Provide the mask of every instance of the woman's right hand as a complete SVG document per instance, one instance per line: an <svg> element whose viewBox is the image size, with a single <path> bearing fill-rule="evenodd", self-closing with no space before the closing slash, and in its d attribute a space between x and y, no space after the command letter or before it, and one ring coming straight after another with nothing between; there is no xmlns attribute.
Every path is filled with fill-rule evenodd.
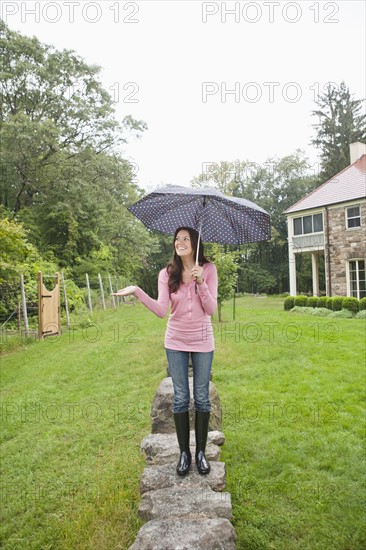
<svg viewBox="0 0 366 550"><path fill-rule="evenodd" d="M126 296L132 294L136 291L138 287L133 285L131 285L119 290L115 293L111 293L112 296Z"/></svg>

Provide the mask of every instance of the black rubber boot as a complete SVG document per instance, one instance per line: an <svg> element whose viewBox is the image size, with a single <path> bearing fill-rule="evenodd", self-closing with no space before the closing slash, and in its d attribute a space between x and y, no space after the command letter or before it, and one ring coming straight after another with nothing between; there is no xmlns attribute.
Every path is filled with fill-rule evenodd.
<svg viewBox="0 0 366 550"><path fill-rule="evenodd" d="M208 432L209 420L210 416L210 412L202 411L195 411L195 427L196 449L195 457L196 461L197 468L200 474L208 474L210 471L210 465L208 461L205 456L205 452Z"/></svg>
<svg viewBox="0 0 366 550"><path fill-rule="evenodd" d="M190 468L191 462L191 453L189 447L190 430L189 427L189 411L181 413L174 413L174 418L178 442L179 443L180 451L181 452L179 461L177 465L176 470L179 475L183 475L187 474Z"/></svg>

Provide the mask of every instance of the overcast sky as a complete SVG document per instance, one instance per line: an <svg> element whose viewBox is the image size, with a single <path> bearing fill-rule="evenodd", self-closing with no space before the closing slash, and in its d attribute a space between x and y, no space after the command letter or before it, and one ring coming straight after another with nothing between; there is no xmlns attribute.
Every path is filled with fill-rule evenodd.
<svg viewBox="0 0 366 550"><path fill-rule="evenodd" d="M120 121L127 114L144 120L149 128L140 140L133 141L124 148L124 156L136 163L138 184L147 190L169 183L186 185L211 162L246 160L262 163L269 157L281 157L293 153L298 147L304 150L317 169L318 152L308 144L315 131L311 125L317 122L311 115L315 99L329 81L339 84L343 79L357 99L365 98L365 2L345 0L334 2L297 1L243 2L158 1L150 0L131 2L107 1L2 1L2 17L12 29L28 35L35 35L43 42L54 45L58 49L73 49L89 63L102 66L102 82L115 99L117 117Z"/></svg>

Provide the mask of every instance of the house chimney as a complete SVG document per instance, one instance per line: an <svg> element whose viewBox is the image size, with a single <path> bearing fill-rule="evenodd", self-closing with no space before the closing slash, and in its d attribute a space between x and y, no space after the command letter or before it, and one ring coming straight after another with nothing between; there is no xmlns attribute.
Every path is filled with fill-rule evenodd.
<svg viewBox="0 0 366 550"><path fill-rule="evenodd" d="M366 154L366 144L361 142L356 142L351 144L350 145L350 164L352 164L357 161L360 157Z"/></svg>

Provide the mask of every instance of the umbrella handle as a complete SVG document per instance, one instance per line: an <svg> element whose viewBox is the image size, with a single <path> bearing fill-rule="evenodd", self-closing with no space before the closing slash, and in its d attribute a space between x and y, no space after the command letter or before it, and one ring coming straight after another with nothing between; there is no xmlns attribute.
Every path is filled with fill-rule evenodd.
<svg viewBox="0 0 366 550"><path fill-rule="evenodd" d="M196 265L198 265L199 248L201 239L201 232L202 224L202 220L201 218L199 229L199 234L197 246L196 255Z"/></svg>

